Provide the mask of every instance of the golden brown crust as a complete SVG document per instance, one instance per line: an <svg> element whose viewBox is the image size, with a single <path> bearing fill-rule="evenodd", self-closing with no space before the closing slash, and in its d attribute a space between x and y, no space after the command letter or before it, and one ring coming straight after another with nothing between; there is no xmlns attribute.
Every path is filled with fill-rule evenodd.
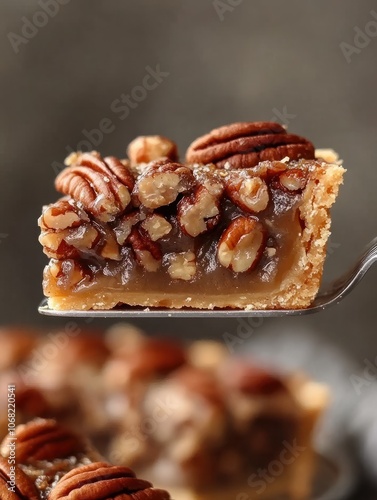
<svg viewBox="0 0 377 500"><path fill-rule="evenodd" d="M300 213L304 226L301 242L302 246L300 252L298 272L283 284L281 294L275 298L274 302L281 308L299 308L308 307L317 294L322 276L324 263L326 255L326 246L330 233L331 219L329 211L336 199L345 171L343 167L335 164L331 165L323 164L322 168L315 169L311 178L304 192L304 197L300 209Z"/></svg>

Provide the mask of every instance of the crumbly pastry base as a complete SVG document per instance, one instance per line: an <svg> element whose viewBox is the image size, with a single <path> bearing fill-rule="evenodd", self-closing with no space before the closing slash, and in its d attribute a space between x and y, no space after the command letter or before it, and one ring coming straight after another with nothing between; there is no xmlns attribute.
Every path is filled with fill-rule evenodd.
<svg viewBox="0 0 377 500"><path fill-rule="evenodd" d="M267 292L233 292L227 289L224 295L172 293L168 288L163 292L151 292L147 290L135 292L103 287L89 291L64 292L60 295L55 295L45 290L46 295L50 295L48 302L50 308L57 310L101 310L112 309L121 303L131 306L175 308L179 309L184 307L201 309L228 308L253 310L254 309L296 309L309 307L316 295L320 285L326 253L326 245L330 232L330 208L335 201L345 171L343 167L336 163L315 169L304 191L300 209L300 216L304 224L304 228L299 239L294 258L294 264L277 286ZM187 290L191 285L187 284Z"/></svg>
<svg viewBox="0 0 377 500"><path fill-rule="evenodd" d="M326 387L320 384L307 380L304 376L298 375L292 379L290 384L291 390L303 412L299 425L296 441L298 446L305 449L300 452L292 463L285 465L282 473L276 476L270 475L274 480L270 483L265 482L266 488L262 487L262 480L256 475L253 486L248 484L250 474L238 483L230 486L221 486L220 488L206 491L196 491L189 488L169 487L172 498L183 500L227 500L232 499L247 500L285 498L291 500L308 500L311 496L317 456L312 443L313 430L329 401L329 393Z"/></svg>

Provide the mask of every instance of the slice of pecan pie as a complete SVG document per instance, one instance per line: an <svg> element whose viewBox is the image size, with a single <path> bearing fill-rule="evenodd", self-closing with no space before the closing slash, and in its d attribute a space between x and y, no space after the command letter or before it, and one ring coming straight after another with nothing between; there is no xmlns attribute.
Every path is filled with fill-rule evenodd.
<svg viewBox="0 0 377 500"><path fill-rule="evenodd" d="M332 150L316 151L307 139L289 133L279 124L267 122L233 123L215 130L193 142L186 152L186 163L178 163L176 145L164 137L138 137L128 148L129 159L103 158L96 152L71 154L66 161L67 168L57 176L55 188L65 196L43 210L39 223L42 231L40 241L51 260L44 273L44 290L52 309L111 309L121 304L175 308L190 307L207 309L220 308L308 308L318 291L322 274L330 225L329 209L335 201L345 171Z"/></svg>

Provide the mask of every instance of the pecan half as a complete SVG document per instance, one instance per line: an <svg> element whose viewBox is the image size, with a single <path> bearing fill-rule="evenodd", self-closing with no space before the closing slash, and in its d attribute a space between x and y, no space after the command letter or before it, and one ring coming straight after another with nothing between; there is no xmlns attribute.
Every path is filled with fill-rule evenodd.
<svg viewBox="0 0 377 500"><path fill-rule="evenodd" d="M274 122L246 122L244 123L236 123L216 129L194 141L189 147L186 154L186 162L203 164L214 163L219 167L244 168L256 166L261 160L280 160L286 157L293 159L305 158L314 160L314 146L306 139L293 134L288 134L284 127Z"/></svg>
<svg viewBox="0 0 377 500"><path fill-rule="evenodd" d="M266 232L261 223L257 220L251 217L239 216L233 220L227 229L223 233L220 240L217 253L218 259L221 265L236 272L244 272L252 270L258 263L262 255L265 246L266 236Z"/></svg>
<svg viewBox="0 0 377 500"><path fill-rule="evenodd" d="M127 153L132 165L136 165L142 163L146 163L163 158L167 158L174 162L178 160L177 146L172 140L162 136L156 135L154 136L140 136L134 139L129 145L127 149Z"/></svg>
<svg viewBox="0 0 377 500"><path fill-rule="evenodd" d="M80 202L85 210L100 220L107 222L124 211L131 201L131 197L130 193L134 186L134 178L132 174L124 165L120 160L114 157L107 157L103 159L96 151L91 153L79 153L70 155L66 161L68 167L61 172L57 177L55 183L56 189L64 194L71 196L76 202Z"/></svg>
<svg viewBox="0 0 377 500"><path fill-rule="evenodd" d="M153 242L142 228L134 227L132 230L130 235L127 240L131 246L135 255L137 262L149 272L156 272L160 268L162 260L162 253L159 245L157 242Z"/></svg>
<svg viewBox="0 0 377 500"><path fill-rule="evenodd" d="M137 182L133 194L134 203L143 205L148 208L153 209L168 205L176 200L177 196L181 193L187 192L194 184L195 180L191 169L181 164L172 162L169 160L161 160L150 163Z"/></svg>
<svg viewBox="0 0 377 500"><path fill-rule="evenodd" d="M87 449L86 445L80 437L64 427L59 425L53 420L36 419L24 425L17 426L14 437L17 439L17 451L16 458L18 463L26 464L42 460L52 460L58 458L63 458L76 455L79 453L84 453ZM1 445L0 451L3 456L7 458L10 452L7 436Z"/></svg>
<svg viewBox="0 0 377 500"><path fill-rule="evenodd" d="M192 194L183 197L177 205L177 216L179 224L183 232L190 236L195 237L212 229L217 225L220 219L220 195L211 193L204 185L200 185Z"/></svg>
<svg viewBox="0 0 377 500"><path fill-rule="evenodd" d="M247 177L235 174L229 177L225 182L225 192L230 200L244 211L252 213L257 213L266 209L269 202L269 194L267 185L265 181L259 177L251 176Z"/></svg>
<svg viewBox="0 0 377 500"><path fill-rule="evenodd" d="M11 466L5 458L0 457L0 498L3 500L39 500L39 495L33 482L18 466Z"/></svg>
<svg viewBox="0 0 377 500"><path fill-rule="evenodd" d="M72 499L99 500L110 500L114 499L121 500L170 500L170 495L166 491L154 488L152 484L146 481L137 478L132 470L126 467L118 466L114 466L104 462L98 462L76 468L66 474L51 491L48 500L65 500Z"/></svg>

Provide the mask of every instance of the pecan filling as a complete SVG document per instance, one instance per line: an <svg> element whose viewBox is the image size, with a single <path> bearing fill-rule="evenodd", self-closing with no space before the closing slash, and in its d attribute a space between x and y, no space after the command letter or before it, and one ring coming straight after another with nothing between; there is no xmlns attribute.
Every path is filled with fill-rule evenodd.
<svg viewBox="0 0 377 500"><path fill-rule="evenodd" d="M305 139L288 133L278 124L259 122L232 125L218 129L195 141L187 151L188 164L177 163L174 143L158 136L136 139L129 147L130 161L110 157L102 158L97 152L72 154L68 159L68 167L57 176L56 188L67 196L45 208L39 221L41 229L40 242L51 261L44 274L44 290L52 306L58 308L111 308L121 304L179 307L186 306L210 308L217 307L306 307L315 296L322 271L329 221L328 210L335 199L343 171L339 165L315 159L313 145ZM299 279L313 283L308 295L294 296L294 288ZM315 264L308 254L316 237L320 238L318 255L322 260ZM284 303L284 294L293 296L297 303ZM318 210L321 216L314 221L313 210ZM323 192L324 186L328 193L327 200Z"/></svg>

